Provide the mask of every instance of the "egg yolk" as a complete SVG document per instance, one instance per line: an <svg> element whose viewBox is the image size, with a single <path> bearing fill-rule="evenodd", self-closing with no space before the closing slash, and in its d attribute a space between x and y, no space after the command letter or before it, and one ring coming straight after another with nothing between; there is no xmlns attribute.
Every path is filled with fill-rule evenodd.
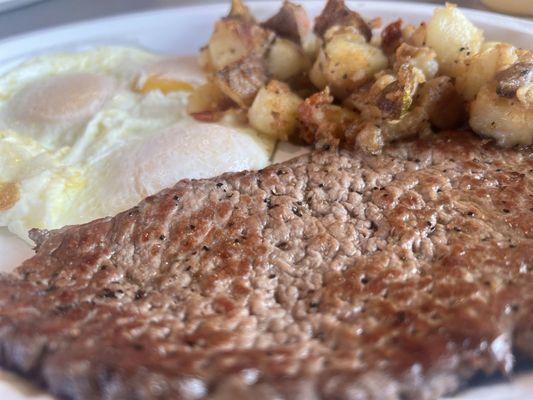
<svg viewBox="0 0 533 400"><path fill-rule="evenodd" d="M19 186L17 183L9 182L4 183L0 182L0 211L4 211L9 209L14 206L17 201L19 200L20 196Z"/></svg>
<svg viewBox="0 0 533 400"><path fill-rule="evenodd" d="M86 119L98 111L103 105L113 90L113 82L109 77L88 73L70 73L51 77L29 84L16 94L9 104L12 110L19 120L27 122L47 123L70 122L76 122Z"/></svg>
<svg viewBox="0 0 533 400"><path fill-rule="evenodd" d="M136 87L136 90L144 94L154 90L159 90L165 94L172 92L179 91L193 91L194 89L193 85L185 81L169 79L167 78L155 75L147 78L144 83L141 87Z"/></svg>
<svg viewBox="0 0 533 400"><path fill-rule="evenodd" d="M203 76L200 72L195 59L187 57L164 58L144 67L140 73L134 85L134 90L144 94L154 90L158 90L165 94L178 91L193 91L196 85L203 83Z"/></svg>

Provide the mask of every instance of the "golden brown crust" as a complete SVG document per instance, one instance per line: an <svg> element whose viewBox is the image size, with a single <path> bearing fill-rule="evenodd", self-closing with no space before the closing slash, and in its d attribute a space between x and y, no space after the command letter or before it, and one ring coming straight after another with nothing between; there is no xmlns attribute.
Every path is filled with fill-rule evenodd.
<svg viewBox="0 0 533 400"><path fill-rule="evenodd" d="M4 211L9 209L15 205L20 198L20 191L19 184L15 182L0 182L0 211Z"/></svg>
<svg viewBox="0 0 533 400"><path fill-rule="evenodd" d="M495 79L497 83L496 92L499 96L504 97L511 98L515 96L517 91L520 87L533 84L533 63L523 62L517 62L506 69L497 73Z"/></svg>
<svg viewBox="0 0 533 400"><path fill-rule="evenodd" d="M280 36L287 38L301 45L311 30L311 22L304 7L293 3L289 1L284 1L283 5L277 14L276 14L263 23L262 26L273 31Z"/></svg>
<svg viewBox="0 0 533 400"><path fill-rule="evenodd" d="M456 89L452 78L445 76L441 76L432 79L425 83L421 88L418 103L420 106L426 109L430 121L433 126L440 130L452 129L461 125L466 119L466 113L464 101L459 94Z"/></svg>
<svg viewBox="0 0 533 400"><path fill-rule="evenodd" d="M226 96L243 108L249 107L252 103L259 89L265 85L268 79L266 71L265 61L260 57L254 55L243 60L236 61L221 70L214 73L213 81Z"/></svg>
<svg viewBox="0 0 533 400"><path fill-rule="evenodd" d="M231 0L231 8L228 17L231 17L243 20L244 21L252 23L256 23L255 18L246 5L242 0Z"/></svg>
<svg viewBox="0 0 533 400"><path fill-rule="evenodd" d="M320 15L315 20L314 31L318 36L323 36L329 28L336 25L341 26L352 26L357 28L360 34L364 36L367 41L370 41L372 34L371 28L366 21L362 18L360 14L349 9L345 4L345 0L328 0L327 4Z"/></svg>
<svg viewBox="0 0 533 400"><path fill-rule="evenodd" d="M333 104L333 98L327 89L314 94L301 103L298 109L298 127L297 134L299 139L308 144L314 144L318 146L325 144L336 146L341 142L346 141L346 137L349 132L349 127L358 122L358 115L352 111Z"/></svg>
<svg viewBox="0 0 533 400"><path fill-rule="evenodd" d="M391 23L384 28L381 34L382 41L381 46L386 55L393 55L401 43L403 36L401 28L402 28L402 21L403 20L399 19Z"/></svg>

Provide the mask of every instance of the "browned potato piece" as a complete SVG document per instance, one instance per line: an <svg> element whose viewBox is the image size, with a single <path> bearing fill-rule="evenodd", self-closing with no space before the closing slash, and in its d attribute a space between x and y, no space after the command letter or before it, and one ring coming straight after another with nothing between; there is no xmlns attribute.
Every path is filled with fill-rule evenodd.
<svg viewBox="0 0 533 400"><path fill-rule="evenodd" d="M221 111L226 109L234 103L221 91L217 85L212 82L208 82L198 87L189 95L187 107L187 113L192 114L209 111Z"/></svg>
<svg viewBox="0 0 533 400"><path fill-rule="evenodd" d="M384 140L381 128L375 124L367 121L359 131L355 139L355 144L364 151L371 154L379 154L384 145Z"/></svg>
<svg viewBox="0 0 533 400"><path fill-rule="evenodd" d="M212 72L214 71L214 67L212 63L208 46L206 45L200 49L198 59L199 66L206 72Z"/></svg>
<svg viewBox="0 0 533 400"><path fill-rule="evenodd" d="M533 103L525 104L513 98L500 97L496 92L496 83L494 81L482 87L470 107L470 117L469 122L471 127L475 132L485 136L493 137L500 144L504 146L512 146L518 144L530 145L533 144Z"/></svg>
<svg viewBox="0 0 533 400"><path fill-rule="evenodd" d="M403 64L398 72L398 79L386 85L376 99L376 106L380 109L382 118L396 120L402 118L409 110L412 104L419 85L424 79L419 70L407 64Z"/></svg>
<svg viewBox="0 0 533 400"><path fill-rule="evenodd" d="M509 44L503 43L487 43L480 52L462 62L459 66L460 70L456 78L456 86L458 90L465 99L469 101L473 100L482 86L493 80L497 72L503 70L517 61L517 49Z"/></svg>
<svg viewBox="0 0 533 400"><path fill-rule="evenodd" d="M530 86L533 82L533 63L518 62L506 69L497 73L495 77L496 83L496 93L502 97L512 98L516 96L517 91L524 86Z"/></svg>
<svg viewBox="0 0 533 400"><path fill-rule="evenodd" d="M396 60L394 66L394 70L397 72L402 65L409 65L418 69L423 72L425 79L430 79L436 76L439 68L435 51L428 47L418 47L412 46L406 43L403 43L397 48L395 56Z"/></svg>
<svg viewBox="0 0 533 400"><path fill-rule="evenodd" d="M451 78L444 76L440 76L425 83L420 90L420 98L418 104L426 110L431 124L437 128L442 130L456 128L466 119L464 102L455 87Z"/></svg>
<svg viewBox="0 0 533 400"><path fill-rule="evenodd" d="M397 120L382 121L381 126L383 137L386 142L402 139L415 136L422 136L430 134L432 132L426 111L423 107L417 106L407 113L401 119Z"/></svg>
<svg viewBox="0 0 533 400"><path fill-rule="evenodd" d="M413 46L419 47L426 46L427 32L427 25L425 22L421 22L418 27L411 25L407 25L402 31L403 38L406 43Z"/></svg>
<svg viewBox="0 0 533 400"><path fill-rule="evenodd" d="M385 87L377 100L377 105L381 112L383 118L397 120L407 113L412 103L415 88L415 86L411 84L405 85L396 80Z"/></svg>
<svg viewBox="0 0 533 400"><path fill-rule="evenodd" d="M220 70L237 61L243 59L252 55L263 56L274 38L273 33L251 22L236 18L227 17L217 22L208 44L210 60L215 70Z"/></svg>
<svg viewBox="0 0 533 400"><path fill-rule="evenodd" d="M314 144L312 143L325 142L331 144L335 144L344 139L348 127L359 122L359 115L355 112L339 106L331 104L334 98L330 95L328 88L324 91L316 93L305 100L298 108L298 118L299 124L298 137L306 143Z"/></svg>
<svg viewBox="0 0 533 400"><path fill-rule="evenodd" d="M263 59L256 56L252 56L245 59L237 61L216 72L214 75L213 81L225 95L237 103L241 107L246 108L250 106L260 88L266 84L267 80L266 68Z"/></svg>
<svg viewBox="0 0 533 400"><path fill-rule="evenodd" d="M289 1L285 0L279 12L263 23L263 26L273 31L278 35L293 41L301 45L303 44L311 29L311 23L306 11L301 5L297 5Z"/></svg>
<svg viewBox="0 0 533 400"><path fill-rule="evenodd" d="M319 16L315 20L314 32L319 36L323 36L330 27L335 26L352 26L356 28L366 41L370 41L372 34L371 28L365 20L356 12L349 9L345 4L344 0L328 0L327 4Z"/></svg>
<svg viewBox="0 0 533 400"><path fill-rule="evenodd" d="M248 118L251 126L261 132L271 137L281 140L287 140L290 135L294 132L297 122L297 111L302 99L295 94L290 90L289 86L284 83L273 80L266 86L260 89L256 96L252 105L248 111Z"/></svg>
<svg viewBox="0 0 533 400"><path fill-rule="evenodd" d="M516 52L518 59L519 62L524 62L533 63L533 50L529 50L518 48L516 51Z"/></svg>
<svg viewBox="0 0 533 400"><path fill-rule="evenodd" d="M328 84L328 83L323 72L327 66L328 61L326 58L324 51L320 50L311 69L309 73L309 77L312 84L317 88L321 90L325 88Z"/></svg>
<svg viewBox="0 0 533 400"><path fill-rule="evenodd" d="M399 46L403 39L402 28L402 20L398 18L398 20L386 26L383 30L381 34L381 46L385 54L390 55L394 54L396 50Z"/></svg>
<svg viewBox="0 0 533 400"><path fill-rule="evenodd" d="M427 107L421 106L417 100L420 85L425 79L421 71L405 63L395 76L386 73L380 74L372 85L367 85L344 101L347 107L354 107L360 110L365 124L359 127L359 131L356 137L355 144L367 152L374 153L378 152L384 143L412 136L429 134L431 130L430 120Z"/></svg>
<svg viewBox="0 0 533 400"><path fill-rule="evenodd" d="M315 62L310 77L314 85L323 89L324 82L331 87L332 92L336 97L344 98L362 84L371 79L375 73L387 67L389 61L381 49L366 42L362 36L352 30L333 27L326 34L326 42Z"/></svg>
<svg viewBox="0 0 533 400"><path fill-rule="evenodd" d="M277 38L270 48L267 57L267 68L270 75L276 79L286 81L293 77L308 71L310 67L310 62L302 48L295 43L287 39Z"/></svg>
<svg viewBox="0 0 533 400"><path fill-rule="evenodd" d="M232 0L231 7L230 11L228 15L229 17L233 17L241 19L245 21L255 23L256 21L254 17L247 6L246 6L242 0Z"/></svg>

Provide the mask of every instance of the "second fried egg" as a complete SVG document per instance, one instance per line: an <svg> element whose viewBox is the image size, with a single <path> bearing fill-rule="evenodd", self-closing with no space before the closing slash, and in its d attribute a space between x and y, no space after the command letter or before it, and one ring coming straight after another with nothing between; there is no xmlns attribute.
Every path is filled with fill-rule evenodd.
<svg viewBox="0 0 533 400"><path fill-rule="evenodd" d="M206 124L194 120L186 114L187 97L192 89L203 82L203 75L192 58L168 58L131 48L104 47L77 53L41 56L22 64L0 78L0 211L0 224L27 240L27 231L32 228L54 229L64 225L81 223L119 212L132 206L142 199L183 178L203 178L217 175L223 172L265 167L272 153L274 143L258 136L250 129L235 123Z"/></svg>

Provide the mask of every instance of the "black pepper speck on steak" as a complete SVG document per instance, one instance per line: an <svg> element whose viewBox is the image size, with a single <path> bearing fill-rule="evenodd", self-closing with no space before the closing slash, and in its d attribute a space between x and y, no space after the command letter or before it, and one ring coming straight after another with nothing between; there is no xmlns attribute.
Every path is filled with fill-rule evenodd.
<svg viewBox="0 0 533 400"><path fill-rule="evenodd" d="M37 254L0 282L0 363L42 384L59 397L73 399L416 399L432 399L455 389L476 372L511 371L514 354L533 357L533 149L504 150L465 133L449 133L430 139L388 145L380 156L319 151L261 171L229 174L209 180L183 181L117 216L47 233L33 233L38 243Z"/></svg>

